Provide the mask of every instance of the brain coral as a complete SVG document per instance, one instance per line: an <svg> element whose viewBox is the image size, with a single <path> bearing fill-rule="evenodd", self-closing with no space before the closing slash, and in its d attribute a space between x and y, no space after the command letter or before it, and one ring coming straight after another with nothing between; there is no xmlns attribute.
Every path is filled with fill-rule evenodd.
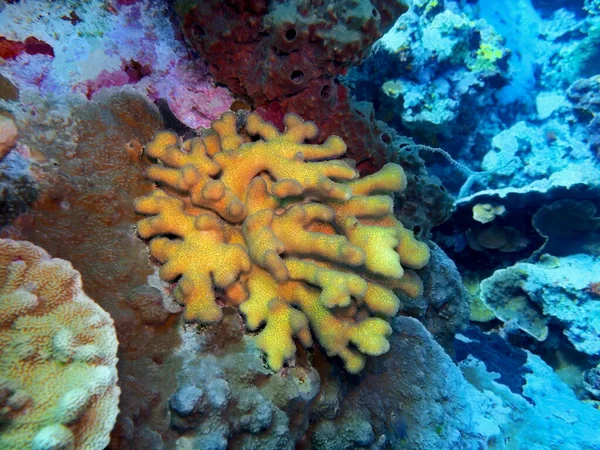
<svg viewBox="0 0 600 450"><path fill-rule="evenodd" d="M135 202L136 212L150 216L138 222L138 234L145 239L150 239L150 254L161 263L160 276L164 281L177 281L174 298L186 305L185 318L205 324L221 321L223 304L238 306L250 330L259 330L256 343L265 352L271 369L277 370L295 354L294 336L305 346L313 344L310 329L329 356L341 356L348 371L355 373L363 368L366 355L379 355L389 350L390 325L382 317L394 316L401 305L394 289L414 297L421 294L421 280L411 269L419 269L429 262L429 249L393 216L393 193L405 189L406 178L400 165L388 164L378 172L361 179L351 162L331 158L342 157L347 147L339 137L331 136L321 146L303 143L317 135L317 126L289 113L283 120L286 128L283 133L256 114L240 115L225 113L203 136L182 142L172 132L160 132L146 147L147 155L159 161L148 169L148 176L160 186Z"/></svg>
<svg viewBox="0 0 600 450"><path fill-rule="evenodd" d="M117 386L116 358L117 340L112 318L83 292L79 273L66 261L52 258L43 250L28 242L0 239L0 449L103 449L108 445L110 432L117 416L120 390Z"/></svg>

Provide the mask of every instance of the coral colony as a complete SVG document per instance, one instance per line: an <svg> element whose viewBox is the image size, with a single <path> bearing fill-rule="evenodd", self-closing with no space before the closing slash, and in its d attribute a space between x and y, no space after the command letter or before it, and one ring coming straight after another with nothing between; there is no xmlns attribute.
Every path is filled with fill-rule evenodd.
<svg viewBox="0 0 600 450"><path fill-rule="evenodd" d="M599 1L485 0L329 0L89 0L85 2L25 0L0 2L0 450L178 449L183 450L443 450L470 449L600 450L600 388L600 5Z"/></svg>

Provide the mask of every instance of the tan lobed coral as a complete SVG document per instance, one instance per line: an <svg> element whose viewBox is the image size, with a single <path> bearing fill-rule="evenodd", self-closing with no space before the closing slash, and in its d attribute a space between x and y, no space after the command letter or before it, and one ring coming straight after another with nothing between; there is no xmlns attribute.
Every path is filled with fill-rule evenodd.
<svg viewBox="0 0 600 450"><path fill-rule="evenodd" d="M7 113L0 112L0 159L1 161L16 144L18 137L18 131L16 127L15 123L11 116Z"/></svg>
<svg viewBox="0 0 600 450"><path fill-rule="evenodd" d="M117 385L116 357L117 345L116 334L111 317L83 292L80 275L67 261L50 257L44 250L28 242L0 238L0 446L3 450L30 449L38 450L61 449L104 449L109 441L109 436L118 412L119 389Z"/></svg>
<svg viewBox="0 0 600 450"><path fill-rule="evenodd" d="M282 133L255 113L247 116L226 113L201 137L182 142L174 133L160 132L146 147L146 155L159 161L148 169L148 176L160 184L160 188L135 202L137 212L151 216L138 222L138 234L145 239L150 239L150 253L161 263L160 276L165 281L178 281L174 296L186 306L185 318L203 323L213 323L222 319L221 303L238 306L250 330L260 330L256 343L266 354L270 367L277 370L296 353L295 336L305 347L312 344L311 330L329 356L341 356L349 372L359 372L365 364L365 355L380 355L389 349L390 326L382 317L394 316L401 305L394 289L413 297L421 295L422 282L411 269L419 269L429 261L429 249L393 216L393 193L403 191L407 180L400 165L388 164L378 172L361 179L353 166L345 160L331 160L344 154L346 146L338 136L331 136L321 146L303 143L317 135L317 126L289 113L284 120L286 130Z"/></svg>

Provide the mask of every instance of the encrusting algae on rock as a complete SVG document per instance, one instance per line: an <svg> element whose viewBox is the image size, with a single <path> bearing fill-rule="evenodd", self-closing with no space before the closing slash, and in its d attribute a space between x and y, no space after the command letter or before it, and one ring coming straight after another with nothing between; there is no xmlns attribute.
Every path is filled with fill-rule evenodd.
<svg viewBox="0 0 600 450"><path fill-rule="evenodd" d="M149 168L147 175L158 184L154 192L135 201L136 212L149 216L138 223L138 233L144 239L149 239L150 254L162 264L159 276L166 281L176 281L175 298L185 305L185 320L207 324L221 321L221 304L238 306L250 330L259 330L257 345L266 355L272 369L277 370L296 353L294 336L305 346L313 345L311 331L329 356L341 356L349 372L356 373L364 367L365 355L379 355L388 351L391 327L384 318L396 315L401 303L393 290L399 290L411 297L419 296L422 290L421 279L411 269L420 269L429 261L429 248L413 236L393 215L393 194L406 188L406 178L400 165L388 164L375 174L359 179L357 170L347 161L336 159L346 152L346 144L334 135L320 145L305 144L305 140L315 138L318 131L316 125L290 113L284 118L284 133L254 113L245 116L226 113L201 136L183 142L172 132L160 132L146 147L146 155L159 161Z"/></svg>

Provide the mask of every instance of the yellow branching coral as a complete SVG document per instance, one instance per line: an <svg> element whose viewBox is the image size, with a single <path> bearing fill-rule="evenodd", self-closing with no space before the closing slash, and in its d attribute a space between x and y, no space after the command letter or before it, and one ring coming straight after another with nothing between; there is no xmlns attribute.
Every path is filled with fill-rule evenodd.
<svg viewBox="0 0 600 450"><path fill-rule="evenodd" d="M112 318L83 292L79 273L66 261L52 258L43 250L28 242L0 239L0 448L8 450L27 449L103 449L108 445L110 432L117 416L120 390L117 386L116 358L117 340Z"/></svg>
<svg viewBox="0 0 600 450"><path fill-rule="evenodd" d="M158 162L148 169L148 177L157 182L157 188L150 194L136 200L136 212L149 216L138 222L138 234L145 239L150 239L150 253L161 263L160 276L164 281L177 281L175 296L185 307L185 318L205 324L218 321L222 318L221 304L238 305L249 329L259 331L256 343L266 354L270 366L276 371L296 353L295 338L304 346L311 346L313 334L329 356L340 356L350 372L356 373L364 367L365 355L379 355L388 351L391 328L385 318L396 314L401 304L395 290L412 297L420 295L423 285L413 269L422 268L429 260L429 249L393 216L393 193L403 191L407 180L400 165L388 164L375 174L359 179L356 169L346 161L335 159L345 154L346 146L338 136L329 137L322 145L305 144L305 140L315 138L318 131L315 125L291 114L285 116L283 134L255 113L245 117L225 113L203 136L182 142L172 132L161 132L146 146L146 153Z"/></svg>

